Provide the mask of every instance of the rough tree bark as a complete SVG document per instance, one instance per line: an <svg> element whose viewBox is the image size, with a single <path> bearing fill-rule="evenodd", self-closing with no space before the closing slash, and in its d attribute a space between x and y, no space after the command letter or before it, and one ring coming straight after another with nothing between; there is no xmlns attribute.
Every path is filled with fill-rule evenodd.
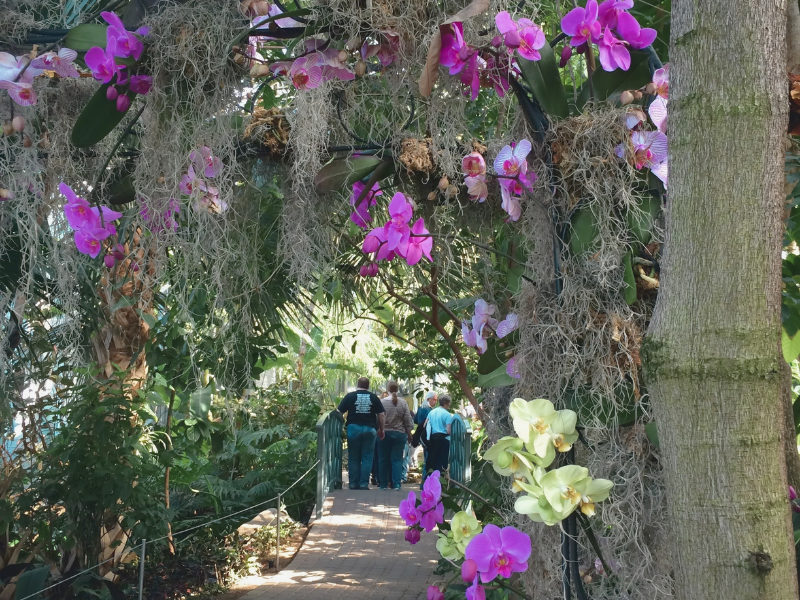
<svg viewBox="0 0 800 600"><path fill-rule="evenodd" d="M786 71L786 0L674 0L672 14L670 105L670 178L666 240L662 284L644 350L649 390L652 396L663 457L674 559L675 597L681 600L730 599L790 599L798 597L782 439L783 415L781 396L780 312L783 193L783 139L787 124Z"/></svg>

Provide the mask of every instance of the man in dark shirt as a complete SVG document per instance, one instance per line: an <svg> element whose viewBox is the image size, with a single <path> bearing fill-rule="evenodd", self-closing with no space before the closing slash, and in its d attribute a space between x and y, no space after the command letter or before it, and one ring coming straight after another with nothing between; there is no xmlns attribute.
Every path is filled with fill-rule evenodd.
<svg viewBox="0 0 800 600"><path fill-rule="evenodd" d="M384 439L384 428L385 410L379 398L369 391L369 379L365 377L360 377L357 383L357 390L346 394L338 407L339 412L347 414L347 424L349 488L353 490L358 489L369 489L369 481L376 439Z"/></svg>

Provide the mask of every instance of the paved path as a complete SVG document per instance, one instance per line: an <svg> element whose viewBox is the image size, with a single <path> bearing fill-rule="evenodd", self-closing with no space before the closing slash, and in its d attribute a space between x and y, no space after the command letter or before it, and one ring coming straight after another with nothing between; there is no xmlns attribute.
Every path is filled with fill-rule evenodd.
<svg viewBox="0 0 800 600"><path fill-rule="evenodd" d="M398 514L398 504L416 486L399 491L370 490L366 491L336 490L326 499L324 516L314 523L303 546L290 565L279 573L269 578L269 582L247 593L241 600L324 600L369 598L373 600L425 600L428 585L434 582L433 572L438 556L435 546L435 533L423 534L421 541L413 547L404 540L405 527Z"/></svg>

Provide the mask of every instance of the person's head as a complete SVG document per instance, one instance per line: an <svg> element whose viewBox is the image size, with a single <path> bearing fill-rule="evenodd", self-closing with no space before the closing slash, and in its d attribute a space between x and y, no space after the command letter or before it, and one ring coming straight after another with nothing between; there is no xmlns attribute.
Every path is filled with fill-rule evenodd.
<svg viewBox="0 0 800 600"><path fill-rule="evenodd" d="M449 410L451 405L452 400L450 396L446 394L445 394L438 398L439 405L447 410Z"/></svg>
<svg viewBox="0 0 800 600"><path fill-rule="evenodd" d="M391 397L393 405L398 405L398 395L399 387L396 381L390 381L387 385L387 390Z"/></svg>
<svg viewBox="0 0 800 600"><path fill-rule="evenodd" d="M431 407L435 406L437 398L437 394L435 392L431 391L426 393L425 397L425 401L427 401Z"/></svg>
<svg viewBox="0 0 800 600"><path fill-rule="evenodd" d="M369 389L370 382L368 377L360 377L357 381L357 388L360 389L365 390Z"/></svg>

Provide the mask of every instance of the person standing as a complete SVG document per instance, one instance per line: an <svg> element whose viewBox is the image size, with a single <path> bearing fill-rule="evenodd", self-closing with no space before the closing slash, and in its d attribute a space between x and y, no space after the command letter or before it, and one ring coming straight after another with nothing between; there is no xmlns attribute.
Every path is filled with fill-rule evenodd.
<svg viewBox="0 0 800 600"><path fill-rule="evenodd" d="M450 413L451 399L450 395L442 395L439 399L439 406L430 411L424 424L428 437L428 458L426 462L426 469L432 471L439 471L443 473L448 468L449 457L451 424L456 416Z"/></svg>
<svg viewBox="0 0 800 600"><path fill-rule="evenodd" d="M338 407L339 412L347 414L347 425L349 486L351 490L369 490L369 480L376 440L385 438L384 427L385 413L384 408L379 398L369 391L369 379L361 376L358 380L356 390L345 395Z"/></svg>
<svg viewBox="0 0 800 600"><path fill-rule="evenodd" d="M426 480L428 470L427 465L428 457L429 453L428 448L428 441L424 425L428 415L437 404L438 396L434 390L426 393L423 402L415 416L415 422L417 425L417 429L414 435L419 442L423 447L423 454L424 458L421 476L421 485Z"/></svg>
<svg viewBox="0 0 800 600"><path fill-rule="evenodd" d="M411 439L412 420L410 410L406 401L398 396L399 387L396 382L390 381L387 387L390 396L381 400L385 413L385 437L379 443L380 472L379 470L380 489L386 489L390 487L397 490L401 489L405 447Z"/></svg>

